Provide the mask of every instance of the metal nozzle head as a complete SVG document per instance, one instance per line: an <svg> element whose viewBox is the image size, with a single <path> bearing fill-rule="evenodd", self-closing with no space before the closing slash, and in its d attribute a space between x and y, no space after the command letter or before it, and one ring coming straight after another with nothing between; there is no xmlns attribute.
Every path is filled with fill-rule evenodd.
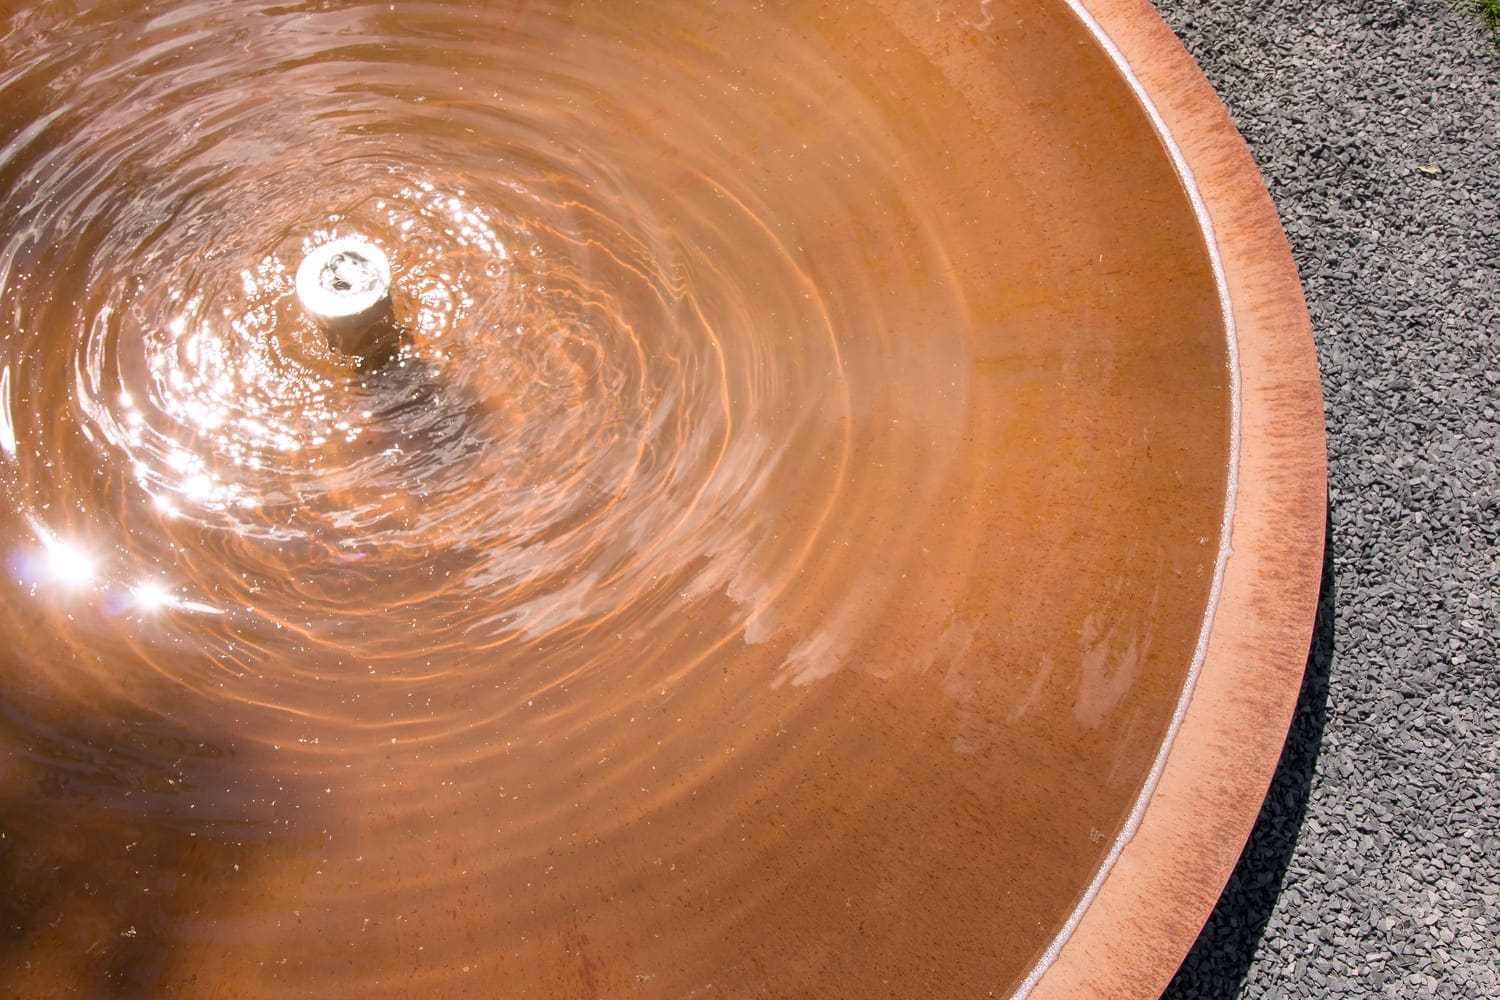
<svg viewBox="0 0 1500 1000"><path fill-rule="evenodd" d="M391 273L388 258L377 246L356 237L346 237L323 244L308 254L299 265L295 280L296 292L303 308L317 325L329 334L331 346L344 350L341 341L348 336L374 327L389 318Z"/></svg>

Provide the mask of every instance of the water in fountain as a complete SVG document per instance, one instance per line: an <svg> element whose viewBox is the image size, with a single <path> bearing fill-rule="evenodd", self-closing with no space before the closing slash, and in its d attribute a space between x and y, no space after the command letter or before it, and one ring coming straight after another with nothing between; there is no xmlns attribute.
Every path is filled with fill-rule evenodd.
<svg viewBox="0 0 1500 1000"><path fill-rule="evenodd" d="M987 5L759 6L181 0L33 5L0 18L0 604L0 982L11 995L397 996L788 995L978 995L1019 982L1099 866L1155 752L1193 649L1218 536L1227 412L1219 305L1186 200L1145 118L1063 4L987 17ZM354 234L390 255L400 350L377 366L344 357L297 308L292 276L310 248Z"/></svg>

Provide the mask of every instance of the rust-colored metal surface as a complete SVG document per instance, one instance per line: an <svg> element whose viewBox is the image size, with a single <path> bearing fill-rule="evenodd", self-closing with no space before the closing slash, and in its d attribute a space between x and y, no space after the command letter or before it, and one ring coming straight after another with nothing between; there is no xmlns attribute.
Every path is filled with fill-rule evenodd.
<svg viewBox="0 0 1500 1000"><path fill-rule="evenodd" d="M1133 75L1188 173L1220 264L1234 337L1239 383L1236 473L1223 583L1208 633L1205 659L1158 782L1137 828L1032 994L1036 998L1155 996L1164 988L1211 910L1248 834L1283 743L1304 667L1319 582L1326 500L1326 470L1321 391L1311 331L1296 270L1275 212L1241 138L1201 73L1153 9L1137 0L1085 0L1096 29Z"/></svg>
<svg viewBox="0 0 1500 1000"><path fill-rule="evenodd" d="M1253 166L1206 84L1143 2L670 4L134 1L13 9L0 22L0 623L0 986L11 996L373 997L1148 996L1158 992L1207 913L1249 828L1285 730L1310 627L1322 526L1321 426L1315 364L1296 277ZM342 235L369 239L391 259L397 355L374 362L337 352L297 307L290 277L311 247Z"/></svg>

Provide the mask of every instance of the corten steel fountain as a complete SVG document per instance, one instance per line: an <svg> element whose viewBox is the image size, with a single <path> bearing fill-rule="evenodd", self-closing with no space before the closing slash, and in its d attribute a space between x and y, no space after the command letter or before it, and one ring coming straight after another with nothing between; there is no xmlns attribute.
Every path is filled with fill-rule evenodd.
<svg viewBox="0 0 1500 1000"><path fill-rule="evenodd" d="M236 997L1155 996L1210 911L1256 814L1295 703L1318 584L1325 495L1320 393L1305 308L1274 212L1236 130L1189 59L1143 0L758 5L136 0L14 9L0 21L0 543L8 569L0 591L0 994Z"/></svg>

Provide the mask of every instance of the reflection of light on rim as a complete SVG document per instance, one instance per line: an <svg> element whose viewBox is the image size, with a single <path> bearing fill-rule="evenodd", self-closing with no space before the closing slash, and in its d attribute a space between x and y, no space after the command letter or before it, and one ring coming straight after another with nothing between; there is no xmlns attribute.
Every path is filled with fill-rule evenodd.
<svg viewBox="0 0 1500 1000"><path fill-rule="evenodd" d="M349 332L372 326L389 312L391 275L389 261L384 252L370 242L354 237L344 237L324 244L311 251L299 265L295 280L296 293L304 310L319 327L330 332Z"/></svg>

